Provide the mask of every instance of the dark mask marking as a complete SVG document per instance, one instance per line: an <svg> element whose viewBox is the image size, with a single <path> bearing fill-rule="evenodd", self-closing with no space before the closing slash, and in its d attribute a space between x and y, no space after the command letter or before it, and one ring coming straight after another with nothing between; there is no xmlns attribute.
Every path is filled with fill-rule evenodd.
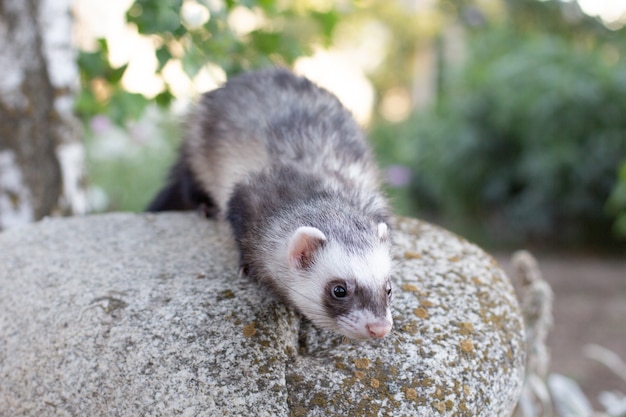
<svg viewBox="0 0 626 417"><path fill-rule="evenodd" d="M329 317L334 318L341 316L347 316L350 312L363 309L371 311L376 317L385 317L388 303L386 289L384 285L379 288L374 289L367 286L358 284L356 280L346 280L337 279L328 282L325 287L322 302L325 311ZM338 285L343 285L348 291L348 296L340 299L333 297L333 288Z"/></svg>

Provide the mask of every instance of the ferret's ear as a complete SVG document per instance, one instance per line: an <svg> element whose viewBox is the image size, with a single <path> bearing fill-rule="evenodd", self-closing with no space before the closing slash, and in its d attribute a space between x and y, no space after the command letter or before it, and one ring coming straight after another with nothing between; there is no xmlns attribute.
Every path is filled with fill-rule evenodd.
<svg viewBox="0 0 626 417"><path fill-rule="evenodd" d="M310 267L313 261L315 252L326 242L326 238L323 232L318 229L313 227L304 226L297 229L291 238L288 249L288 257L289 265L293 268L306 269Z"/></svg>
<svg viewBox="0 0 626 417"><path fill-rule="evenodd" d="M386 241L388 239L389 233L388 226L386 223L382 222L377 224L377 234L378 238L382 241Z"/></svg>

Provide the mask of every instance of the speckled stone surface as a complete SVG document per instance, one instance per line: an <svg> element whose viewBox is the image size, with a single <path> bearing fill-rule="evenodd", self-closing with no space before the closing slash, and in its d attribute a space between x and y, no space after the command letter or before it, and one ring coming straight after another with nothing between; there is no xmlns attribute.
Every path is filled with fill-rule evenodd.
<svg viewBox="0 0 626 417"><path fill-rule="evenodd" d="M20 229L0 233L0 416L148 415L153 416L510 416L523 381L523 325L511 284L490 255L452 234L417 220L399 219L394 228L394 331L382 341L352 342L315 328L251 281L237 275L237 254L227 228L193 214L114 214L47 221Z"/></svg>

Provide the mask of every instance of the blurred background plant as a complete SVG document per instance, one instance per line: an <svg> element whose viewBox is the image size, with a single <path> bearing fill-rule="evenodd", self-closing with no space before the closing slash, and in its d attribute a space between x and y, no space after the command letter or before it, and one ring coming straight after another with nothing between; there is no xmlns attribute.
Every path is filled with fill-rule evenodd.
<svg viewBox="0 0 626 417"><path fill-rule="evenodd" d="M626 46L622 17L593 17L583 12L590 3L558 0L488 1L439 0L417 2L230 0L136 0L126 5L126 27L150 44L152 65L144 76L152 79L150 89L133 87L128 62L115 58L112 44L104 36L81 50L79 60L83 88L76 105L89 131L88 149L92 203L97 210L141 210L162 182L181 136L180 122L190 99L240 71L272 65L286 65L311 76L325 72L340 80L342 71L335 57L341 54L353 67L343 84L365 79L353 89L353 101L343 100L368 128L382 165L386 168L388 189L398 213L430 219L488 246L533 244L563 247L618 247L626 236ZM358 102L367 102L368 109L358 109ZM351 94L337 92L342 100Z"/></svg>
<svg viewBox="0 0 626 417"><path fill-rule="evenodd" d="M557 244L564 246L601 243L609 239L616 214L607 210L607 199L616 186L617 168L626 154L626 120L621 115L626 114L626 66L622 63L608 63L601 50L583 47L557 36L536 33L522 34L503 28L475 34L470 44L467 63L445 85L435 106L417 113L405 122L402 131L396 125L377 131L375 136L385 149L403 147L392 157L410 166L421 187L414 190L408 197L415 199L418 209L443 217L445 222L463 233L494 244Z"/></svg>
<svg viewBox="0 0 626 417"><path fill-rule="evenodd" d="M600 392L597 399L603 408L604 412L596 412L589 398L585 395L577 382L573 379L558 373L550 372L550 351L547 344L548 335L553 329L553 307L554 295L551 287L544 278L537 261L530 252L522 250L514 253L511 258L512 274L516 288L525 327L526 353L525 380L514 417L622 417L626 415L626 395L618 390ZM597 344L584 346L586 356L604 365L626 383L626 365L617 354Z"/></svg>

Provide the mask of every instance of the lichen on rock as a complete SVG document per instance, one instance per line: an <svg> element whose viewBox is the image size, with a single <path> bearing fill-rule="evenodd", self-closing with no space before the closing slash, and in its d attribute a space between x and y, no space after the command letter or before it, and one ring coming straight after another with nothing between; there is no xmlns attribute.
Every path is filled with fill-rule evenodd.
<svg viewBox="0 0 626 417"><path fill-rule="evenodd" d="M477 247L448 232L421 221L399 218L394 225L394 331L385 339L367 342L350 341L315 327L249 279L237 275L237 253L227 228L192 214L116 214L52 220L0 234L0 379L0 410L9 415L115 415L276 416L448 416L509 417L515 405L523 379L524 348L522 322L511 284L492 258Z"/></svg>

